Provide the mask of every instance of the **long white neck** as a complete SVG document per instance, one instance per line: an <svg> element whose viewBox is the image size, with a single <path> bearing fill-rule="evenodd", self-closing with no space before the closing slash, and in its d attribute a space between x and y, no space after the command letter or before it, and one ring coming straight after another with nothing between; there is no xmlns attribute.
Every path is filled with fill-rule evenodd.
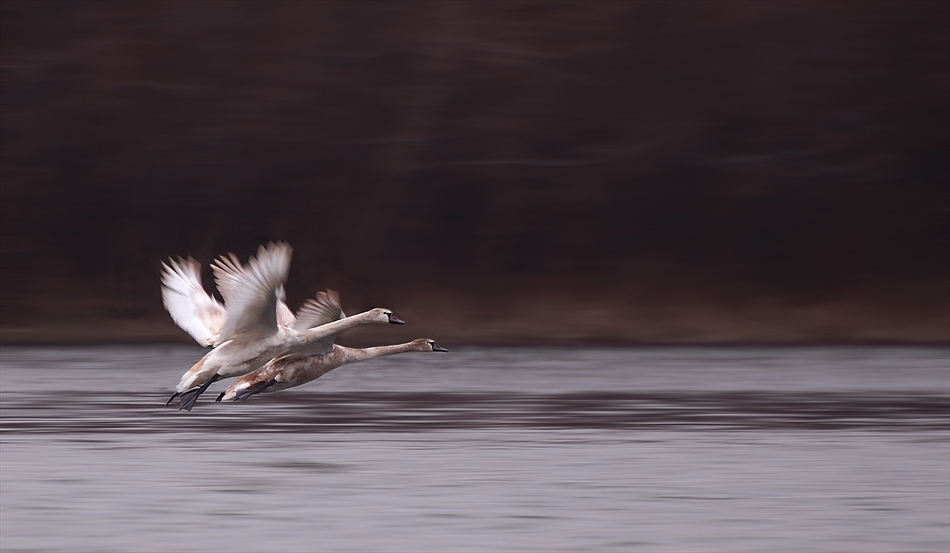
<svg viewBox="0 0 950 553"><path fill-rule="evenodd" d="M343 354L343 364L350 363L359 362L379 357L413 351L418 351L414 342L366 348L351 348L337 345L336 347L341 349Z"/></svg>
<svg viewBox="0 0 950 553"><path fill-rule="evenodd" d="M304 344L316 341L336 334L359 325L375 322L372 311L367 311L362 313L321 325L311 329L297 331L296 336L299 343Z"/></svg>

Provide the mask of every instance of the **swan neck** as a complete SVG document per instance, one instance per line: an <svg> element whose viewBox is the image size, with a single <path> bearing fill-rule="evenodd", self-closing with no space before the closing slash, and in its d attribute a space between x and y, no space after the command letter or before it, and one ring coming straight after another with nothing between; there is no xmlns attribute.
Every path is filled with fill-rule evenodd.
<svg viewBox="0 0 950 553"><path fill-rule="evenodd" d="M299 339L304 343L324 338L354 327L371 321L372 313L370 310L362 313L318 326L314 328L297 332Z"/></svg>
<svg viewBox="0 0 950 553"><path fill-rule="evenodd" d="M379 357L413 351L413 345L411 342L401 344L363 348L343 348L345 353L344 358L344 363L350 363L363 361Z"/></svg>

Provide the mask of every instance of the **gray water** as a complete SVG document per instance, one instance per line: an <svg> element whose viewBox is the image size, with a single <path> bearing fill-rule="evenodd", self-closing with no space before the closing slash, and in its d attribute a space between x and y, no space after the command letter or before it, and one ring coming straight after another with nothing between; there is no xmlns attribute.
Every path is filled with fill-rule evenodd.
<svg viewBox="0 0 950 553"><path fill-rule="evenodd" d="M255 397L243 404L214 404L219 383L188 413L161 406L182 372L201 356L200 349L177 346L48 348L0 348L0 550L12 552L308 552L520 552L947 552L950 548L950 362L946 349L872 348L461 349L448 354L408 354L345 367L301 388Z"/></svg>

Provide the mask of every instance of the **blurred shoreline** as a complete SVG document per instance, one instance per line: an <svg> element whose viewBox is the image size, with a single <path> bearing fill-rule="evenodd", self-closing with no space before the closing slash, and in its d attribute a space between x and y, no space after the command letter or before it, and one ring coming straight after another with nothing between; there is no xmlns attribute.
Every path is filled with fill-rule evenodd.
<svg viewBox="0 0 950 553"><path fill-rule="evenodd" d="M737 308L689 305L661 309L632 306L531 299L505 307L477 304L468 299L440 300L436 297L427 302L409 303L393 308L410 324L403 326L370 326L351 330L338 337L338 343L359 346L405 341L423 336L448 344L495 345L642 345L846 345L865 344L950 345L950 318L944 309L895 311L861 304L840 302L797 307L762 304ZM164 343L194 343L165 313L136 317L71 314L52 320L4 320L0 327L0 345L54 345Z"/></svg>
<svg viewBox="0 0 950 553"><path fill-rule="evenodd" d="M3 2L0 101L0 339L4 344L190 342L162 309L159 278L162 259L190 255L201 262L206 289L213 283L207 263L230 251L244 261L268 240L287 240L295 250L286 290L292 307L325 286L340 291L346 313L387 306L411 323L404 329L371 328L342 338L377 342L427 336L445 343L524 344L950 343L950 49L950 2L464 2L458 3L268 2L40 2Z"/></svg>

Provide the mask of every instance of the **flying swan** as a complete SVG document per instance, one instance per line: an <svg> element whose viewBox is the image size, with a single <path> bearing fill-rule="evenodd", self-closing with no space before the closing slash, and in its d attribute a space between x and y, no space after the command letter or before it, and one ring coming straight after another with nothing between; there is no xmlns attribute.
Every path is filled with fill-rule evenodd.
<svg viewBox="0 0 950 553"><path fill-rule="evenodd" d="M173 262L163 276L163 297L165 305L175 322L202 344L215 347L181 376L175 392L165 405L180 396L178 408L190 411L199 396L214 382L220 379L244 375L262 366L275 357L297 354L312 355L313 344L355 326L374 323L403 324L389 309L378 308L311 328L277 325L279 296L288 274L292 250L286 242L279 242L260 247L256 255L224 285L226 301L223 307L203 290L195 263ZM219 288L225 280L218 280ZM191 269L180 270L183 266Z"/></svg>
<svg viewBox="0 0 950 553"><path fill-rule="evenodd" d="M334 336L330 336L311 343L310 355L292 355L271 360L264 366L241 377L217 397L216 401L243 401L252 395L265 392L273 392L305 384L345 364L359 362L383 356L415 351L426 352L448 352L431 339L420 338L407 343L367 348L351 348L333 344ZM338 296L327 299L327 305L340 312Z"/></svg>

